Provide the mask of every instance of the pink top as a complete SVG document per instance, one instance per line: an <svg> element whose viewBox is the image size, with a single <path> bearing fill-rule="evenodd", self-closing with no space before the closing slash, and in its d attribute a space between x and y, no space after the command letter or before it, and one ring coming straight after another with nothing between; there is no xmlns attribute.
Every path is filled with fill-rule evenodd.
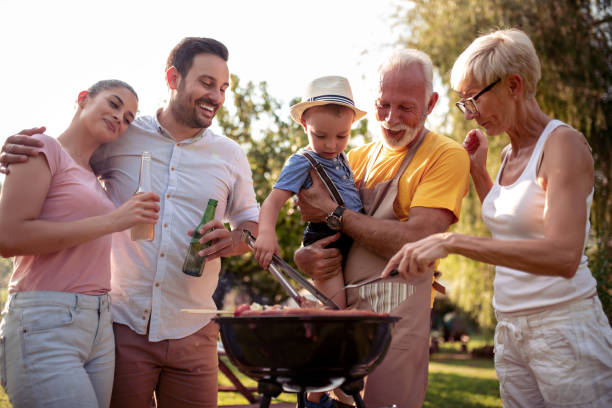
<svg viewBox="0 0 612 408"><path fill-rule="evenodd" d="M28 256L16 256L14 262L14 271L9 284L9 292L34 291L58 291L94 295L104 294L110 291L110 262L111 234L52 254ZM42 220L61 222L71 221L106 214L116 208L92 172L79 166L54 138L42 134L34 136L45 144L40 150L46 157L52 176L47 195L38 218Z"/></svg>

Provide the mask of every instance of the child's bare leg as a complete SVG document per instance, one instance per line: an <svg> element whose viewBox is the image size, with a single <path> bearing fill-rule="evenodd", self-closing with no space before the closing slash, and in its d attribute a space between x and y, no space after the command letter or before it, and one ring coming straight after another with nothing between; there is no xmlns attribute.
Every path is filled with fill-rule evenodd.
<svg viewBox="0 0 612 408"><path fill-rule="evenodd" d="M342 309L346 308L346 295L343 289L345 284L342 270L340 267L338 271L333 277L323 281L315 281L315 286L325 294L329 297L332 297L332 300Z"/></svg>

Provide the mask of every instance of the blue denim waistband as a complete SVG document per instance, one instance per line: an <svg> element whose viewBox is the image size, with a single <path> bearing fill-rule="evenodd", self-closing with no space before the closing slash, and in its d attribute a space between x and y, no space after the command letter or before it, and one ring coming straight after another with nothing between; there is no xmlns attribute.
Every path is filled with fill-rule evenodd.
<svg viewBox="0 0 612 408"><path fill-rule="evenodd" d="M27 291L23 292L18 292L10 293L6 303L6 309L20 308L38 306L63 306L72 308L76 310L81 309L106 310L110 311L111 305L111 298L108 293L100 295L87 295L76 293L52 291Z"/></svg>

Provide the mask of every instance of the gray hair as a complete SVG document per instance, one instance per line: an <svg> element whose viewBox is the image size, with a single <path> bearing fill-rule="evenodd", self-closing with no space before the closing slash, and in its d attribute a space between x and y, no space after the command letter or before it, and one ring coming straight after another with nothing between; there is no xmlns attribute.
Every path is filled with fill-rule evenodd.
<svg viewBox="0 0 612 408"><path fill-rule="evenodd" d="M489 84L500 78L504 78L510 74L518 74L523 80L526 97L535 97L537 84L541 77L541 65L532 42L523 31L516 29L505 29L496 31L476 38L461 54L455 62L451 72L451 86L455 91L465 82L472 79L481 84Z"/></svg>
<svg viewBox="0 0 612 408"><path fill-rule="evenodd" d="M405 68L413 64L418 64L422 69L425 81L426 99L428 101L433 92L433 64L429 56L425 53L416 49L403 49L392 52L386 60L379 66L378 70L379 76L388 71L395 68L400 69Z"/></svg>

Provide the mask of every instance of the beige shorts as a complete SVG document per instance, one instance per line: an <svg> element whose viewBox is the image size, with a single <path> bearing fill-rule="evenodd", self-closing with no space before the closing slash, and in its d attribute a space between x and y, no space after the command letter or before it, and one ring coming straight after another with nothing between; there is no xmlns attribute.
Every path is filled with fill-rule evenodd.
<svg viewBox="0 0 612 408"><path fill-rule="evenodd" d="M537 312L519 315L496 312L498 322L495 334L495 366L500 385L500 392L504 407L612 407L612 330L597 296Z"/></svg>

